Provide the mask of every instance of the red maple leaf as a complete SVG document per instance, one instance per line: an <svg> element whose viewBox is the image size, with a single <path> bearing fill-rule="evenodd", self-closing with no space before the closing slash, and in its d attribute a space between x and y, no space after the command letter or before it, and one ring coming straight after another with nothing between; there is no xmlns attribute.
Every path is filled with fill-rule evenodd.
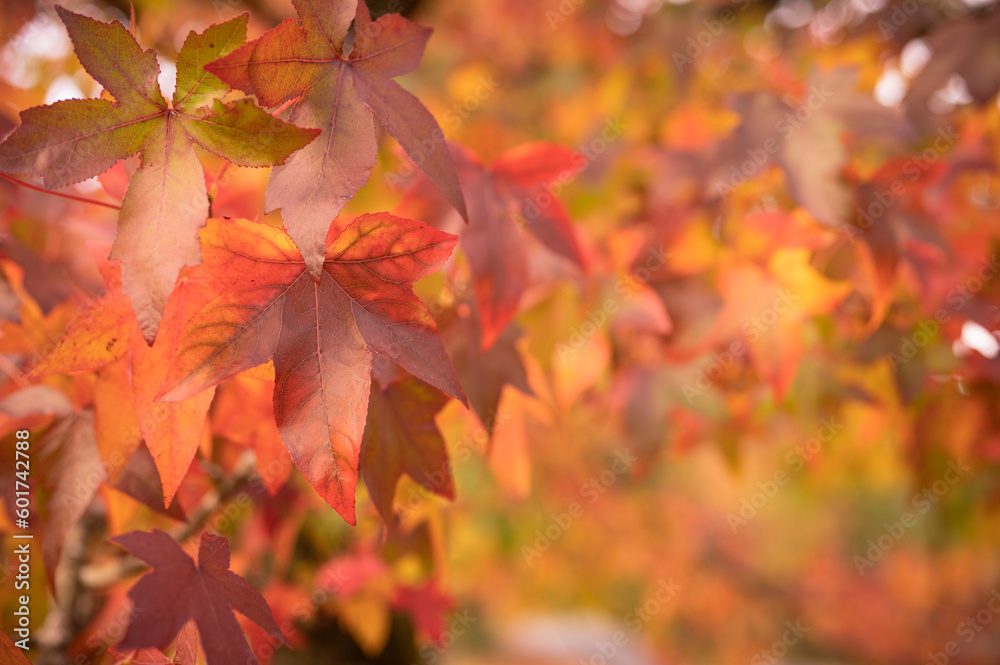
<svg viewBox="0 0 1000 665"><path fill-rule="evenodd" d="M550 250L585 269L586 262L575 236L567 211L551 187L566 182L577 173L585 162L582 157L567 148L552 143L527 143L507 151L488 166L469 150L453 144L451 150L458 169L461 186L469 206L469 223L458 230L460 244L469 259L482 329L481 346L485 349L492 346L516 314L522 296L531 282L528 247L522 234L526 230ZM401 210L420 209L419 200L433 200L435 195L419 180L408 193L401 205ZM431 217L439 217L441 206L431 204Z"/></svg>
<svg viewBox="0 0 1000 665"><path fill-rule="evenodd" d="M157 529L150 532L135 531L110 539L137 557L152 566L153 570L140 579L128 592L134 606L133 617L118 648L123 651L150 647L163 648L174 639L190 619L196 624L205 650L208 665L257 664L258 660L250 648L233 612L233 608L250 619L282 643L287 644L264 598L247 581L230 570L230 553L228 541L223 537L202 533L197 563L167 534Z"/></svg>
<svg viewBox="0 0 1000 665"><path fill-rule="evenodd" d="M240 372L274 359L274 416L283 441L297 467L331 506L353 525L360 447L367 414L372 352L389 358L416 376L464 402L466 398L427 308L412 291L413 282L437 269L448 258L457 239L419 222L381 214L359 216L328 246L320 275L314 278L289 236L276 228L243 220L211 220L202 235L204 268L225 283L222 294L194 315L183 332L161 393L163 400L186 399Z"/></svg>

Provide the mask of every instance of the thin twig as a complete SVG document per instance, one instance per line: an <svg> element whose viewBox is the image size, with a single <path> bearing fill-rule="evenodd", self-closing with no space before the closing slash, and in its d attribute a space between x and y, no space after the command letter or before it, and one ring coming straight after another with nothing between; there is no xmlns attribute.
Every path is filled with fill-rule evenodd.
<svg viewBox="0 0 1000 665"><path fill-rule="evenodd" d="M80 202L93 204L117 210L121 210L120 206L97 200L58 192L39 187L12 177L0 172L0 177L13 183L31 190L63 198Z"/></svg>
<svg viewBox="0 0 1000 665"><path fill-rule="evenodd" d="M78 575L86 557L87 544L93 534L103 528L103 520L93 506L70 529L63 540L61 559L54 574L55 586L58 593L58 602L50 605L48 614L37 635L36 641L38 650L37 665L71 665L72 659L67 648L79 630L90 622L94 604L86 595L86 591L79 582Z"/></svg>

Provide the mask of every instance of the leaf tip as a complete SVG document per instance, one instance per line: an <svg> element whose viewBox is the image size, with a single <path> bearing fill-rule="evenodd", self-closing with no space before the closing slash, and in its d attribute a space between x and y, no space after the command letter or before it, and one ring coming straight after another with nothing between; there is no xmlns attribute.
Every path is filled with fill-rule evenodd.
<svg viewBox="0 0 1000 665"><path fill-rule="evenodd" d="M469 215L465 201L463 195L459 200L461 205L456 208L460 216L467 225L469 222Z"/></svg>
<svg viewBox="0 0 1000 665"><path fill-rule="evenodd" d="M354 527L357 525L356 513L354 500L352 499L348 507L334 506L335 510L337 511L349 526Z"/></svg>
<svg viewBox="0 0 1000 665"><path fill-rule="evenodd" d="M317 259L316 255L310 254L309 256L305 256L304 258L306 265L307 271L317 284L320 282L323 271L325 256Z"/></svg>
<svg viewBox="0 0 1000 665"><path fill-rule="evenodd" d="M450 382L454 385L449 387L448 389L443 391L447 395L455 399L467 409L471 411L472 407L462 386L455 375L454 381ZM452 367L452 373L454 373L454 368Z"/></svg>

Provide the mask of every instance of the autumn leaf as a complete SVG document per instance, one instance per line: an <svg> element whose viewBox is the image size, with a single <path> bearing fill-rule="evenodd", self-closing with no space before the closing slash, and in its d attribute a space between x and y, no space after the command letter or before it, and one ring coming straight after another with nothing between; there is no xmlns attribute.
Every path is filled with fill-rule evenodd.
<svg viewBox="0 0 1000 665"><path fill-rule="evenodd" d="M213 435L223 437L235 442L247 445L254 450L259 477L272 496L276 495L288 478L291 471L291 460L281 441L281 436L275 423L273 408L274 380L272 372L271 378L261 379L245 373L232 378L220 387L212 408L212 425ZM250 412L256 417L246 417Z"/></svg>
<svg viewBox="0 0 1000 665"><path fill-rule="evenodd" d="M397 483L404 473L428 490L449 499L454 499L454 490L445 442L435 422L435 415L447 404L447 397L426 383L411 376L402 376L383 385L374 380L369 401L367 423L360 453L360 470L376 508L386 522L391 524L393 500Z"/></svg>
<svg viewBox="0 0 1000 665"><path fill-rule="evenodd" d="M79 521L95 496L106 476L95 440L93 412L85 411L78 414L71 414L59 420L45 435L39 443L34 460L39 471L40 486L45 496L42 513L44 528L43 557L50 588L55 589L55 576L65 539L73 525Z"/></svg>
<svg viewBox="0 0 1000 665"><path fill-rule="evenodd" d="M310 272L317 278L322 271L326 233L334 217L368 180L377 152L373 113L463 217L467 217L465 202L443 134L435 119L417 99L392 79L416 69L431 31L415 25L398 14L388 12L373 23L364 0L340 0L333 2L294 0L301 24L291 19L205 68L234 87L255 95L264 106L272 107L302 95L290 116L292 123L322 129L321 137L272 171L266 194L266 211L280 208L286 228L302 254ZM353 50L345 50L345 40L353 18Z"/></svg>
<svg viewBox="0 0 1000 665"><path fill-rule="evenodd" d="M898 148L913 132L899 108L886 108L857 88L858 73L854 68L840 67L828 72L814 71L808 82L808 89L797 105L793 106L769 93L760 92L741 95L733 102L744 122L722 148L719 170L710 178L708 188L715 194L726 196L747 179L760 175L770 166L780 166L785 175L788 189L797 202L818 221L834 228L850 222L852 197L851 192L841 173L848 160L849 148L846 135Z"/></svg>
<svg viewBox="0 0 1000 665"><path fill-rule="evenodd" d="M290 237L273 227L244 220L211 220L201 235L206 269L226 284L221 294L193 317L183 333L160 396L166 400L188 399L228 378L273 359L275 373L274 414L282 439L296 466L323 497L351 524L355 523L354 510L359 454L367 410L372 353L387 357L424 381L465 402L464 394L427 308L410 290L414 281L437 269L447 259L457 239L421 223L382 213L357 217L328 248L320 277L314 279Z"/></svg>
<svg viewBox="0 0 1000 665"><path fill-rule="evenodd" d="M119 214L117 238L109 256L122 260L124 284L147 342L154 340L167 299L181 268L199 263L198 233L210 209L201 164L194 150L194 143L241 166L262 167L282 163L289 154L310 142L319 132L296 127L273 117L246 99L223 103L226 85L202 68L205 63L225 55L245 42L247 14L188 36L178 56L176 90L170 103L163 97L158 84L159 68L154 51L144 51L120 22L102 23L57 6L56 10L66 26L80 62L114 99L64 100L48 106L31 108L21 113L21 125L0 147L0 171L40 175L48 188L60 188L103 173L120 160L139 152L142 164L131 179Z"/></svg>
<svg viewBox="0 0 1000 665"><path fill-rule="evenodd" d="M95 371L124 356L130 348L135 318L127 297L123 293L119 270L105 273L108 290L71 323L52 351L30 370L29 376L41 376L54 373L76 371Z"/></svg>
<svg viewBox="0 0 1000 665"><path fill-rule="evenodd" d="M453 144L452 153L458 166L461 185L469 206L469 223L458 230L460 243L467 256L473 273L475 293L482 327L481 345L485 350L495 343L504 329L517 313L521 297L529 286L528 251L521 230L527 230L551 251L583 268L586 262L577 241L566 209L553 192L552 185L568 181L586 163L581 156L562 146L546 143L528 143L509 150L487 167L469 150ZM402 206L411 205L409 199L427 197L426 188L418 181L403 200Z"/></svg>
<svg viewBox="0 0 1000 665"><path fill-rule="evenodd" d="M217 293L219 286L214 278L199 268L191 268L179 282L167 301L165 325L152 346L146 344L124 293L116 264L110 262L100 265L110 290L72 322L54 350L32 369L29 376L40 376L61 372L94 371L128 354L131 365L131 386L124 389L133 399L140 432L154 458L163 486L165 506L169 506L198 449L212 396L211 391L181 402L163 403L153 401L163 382L183 325ZM120 447L120 441L114 441L109 449ZM121 405L111 404L112 408L120 409Z"/></svg>
<svg viewBox="0 0 1000 665"><path fill-rule="evenodd" d="M108 466L107 483L112 486L117 482L126 465L125 460L130 459L141 446L141 430L134 406L135 402L132 384L130 361L129 357L123 356L97 369L94 384L93 407L95 414L95 432L97 443L102 459L112 461Z"/></svg>
<svg viewBox="0 0 1000 665"><path fill-rule="evenodd" d="M173 661L174 665L196 665L198 646L198 639L196 631L196 624L192 622L187 622L181 630L178 637L175 654Z"/></svg>
<svg viewBox="0 0 1000 665"><path fill-rule="evenodd" d="M516 344L523 332L515 325L508 325L491 347L484 349L481 343L481 330L478 314L474 306L468 303L460 303L454 307L443 312L438 321L445 345L453 361L472 408L485 428L492 433L499 416L498 408L504 385L510 385L528 396L534 394L528 383L527 373Z"/></svg>
<svg viewBox="0 0 1000 665"><path fill-rule="evenodd" d="M156 512L170 517L174 519L184 521L186 517L178 501L167 506L164 502L164 494L161 480L153 458L146 445L140 445L126 463L113 487L145 505Z"/></svg>
<svg viewBox="0 0 1000 665"><path fill-rule="evenodd" d="M161 650L155 648L136 649L125 653L115 651L111 654L120 660L116 662L124 662L130 665L174 665L175 660L165 655Z"/></svg>
<svg viewBox="0 0 1000 665"><path fill-rule="evenodd" d="M14 641L4 631L0 631L0 654L4 663L11 665L30 665L30 662L25 654L25 651L15 645Z"/></svg>
<svg viewBox="0 0 1000 665"><path fill-rule="evenodd" d="M208 665L255 664L259 662L247 642L234 614L234 609L253 621L281 643L287 644L264 598L247 581L230 570L230 553L228 541L223 537L202 533L197 563L167 534L156 529L151 532L135 531L110 539L154 568L128 591L135 609L125 634L118 646L121 651L151 647L163 648L175 638L190 619L196 624L205 650ZM190 653L190 646L183 646L186 653Z"/></svg>
<svg viewBox="0 0 1000 665"><path fill-rule="evenodd" d="M112 647L110 651L116 658L131 665L196 665L197 653L197 637L196 626L193 621L188 621L179 633L174 657L168 657L158 648L143 648L124 653Z"/></svg>
<svg viewBox="0 0 1000 665"><path fill-rule="evenodd" d="M169 365L185 323L219 291L216 281L198 267L181 278L167 302L164 324L152 347L145 345L137 335L133 335L132 352L133 387L136 411L143 437L156 463L164 489L164 504L169 507L178 488L193 460L201 441L208 411L215 391L208 391L181 402L161 403L154 400L167 374Z"/></svg>

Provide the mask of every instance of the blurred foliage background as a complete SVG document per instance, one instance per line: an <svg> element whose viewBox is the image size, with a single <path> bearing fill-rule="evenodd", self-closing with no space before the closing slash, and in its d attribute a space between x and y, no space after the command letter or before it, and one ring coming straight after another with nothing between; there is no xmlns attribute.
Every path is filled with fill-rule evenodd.
<svg viewBox="0 0 1000 665"><path fill-rule="evenodd" d="M252 497L253 510L220 508L211 525L233 541L234 563L300 631L296 650L277 653L274 663L927 663L995 663L1000 655L998 342L1000 191L994 167L1000 154L1000 9L991 1L886 0L669 2L654 0L386 0L372 9L400 11L434 30L421 68L401 81L429 107L450 139L491 160L524 141L551 141L575 148L587 158L585 169L558 192L569 208L590 266L584 274L532 244L531 283L502 359L473 379L503 386L494 431L453 402L437 418L452 453L457 499L448 503L405 479L397 493L400 524L389 534L368 501L359 502L359 525L350 529L296 476L276 498ZM112 239L113 213L0 183L5 260L42 310L34 328L55 336L103 286L81 241ZM0 134L15 127L19 109L67 98L97 96L100 88L80 67L50 4L5 1L0 14ZM251 39L295 13L284 0L135 1L140 44L159 51L165 81L186 33L249 10ZM61 663L107 663L126 585L78 598L70 617L74 636ZM379 210L434 211L413 201L414 171L398 150L389 149L343 217ZM216 184L213 215L261 217L266 172L234 167ZM470 271L461 256L419 291L441 313L468 313ZM159 519L107 488L91 515L111 534ZM72 10L128 23L128 3L66 1ZM310 602L324 573L344 565L358 584ZM69 188L79 195L115 200L114 183L107 179ZM195 503L211 475L194 468L180 500ZM4 628L14 606L10 558L2 591ZM226 469L236 457L221 441L204 461ZM433 586L408 607L394 588ZM3 324L6 338L32 328L23 316ZM223 163L203 154L210 183ZM90 543L97 562L109 546Z"/></svg>

